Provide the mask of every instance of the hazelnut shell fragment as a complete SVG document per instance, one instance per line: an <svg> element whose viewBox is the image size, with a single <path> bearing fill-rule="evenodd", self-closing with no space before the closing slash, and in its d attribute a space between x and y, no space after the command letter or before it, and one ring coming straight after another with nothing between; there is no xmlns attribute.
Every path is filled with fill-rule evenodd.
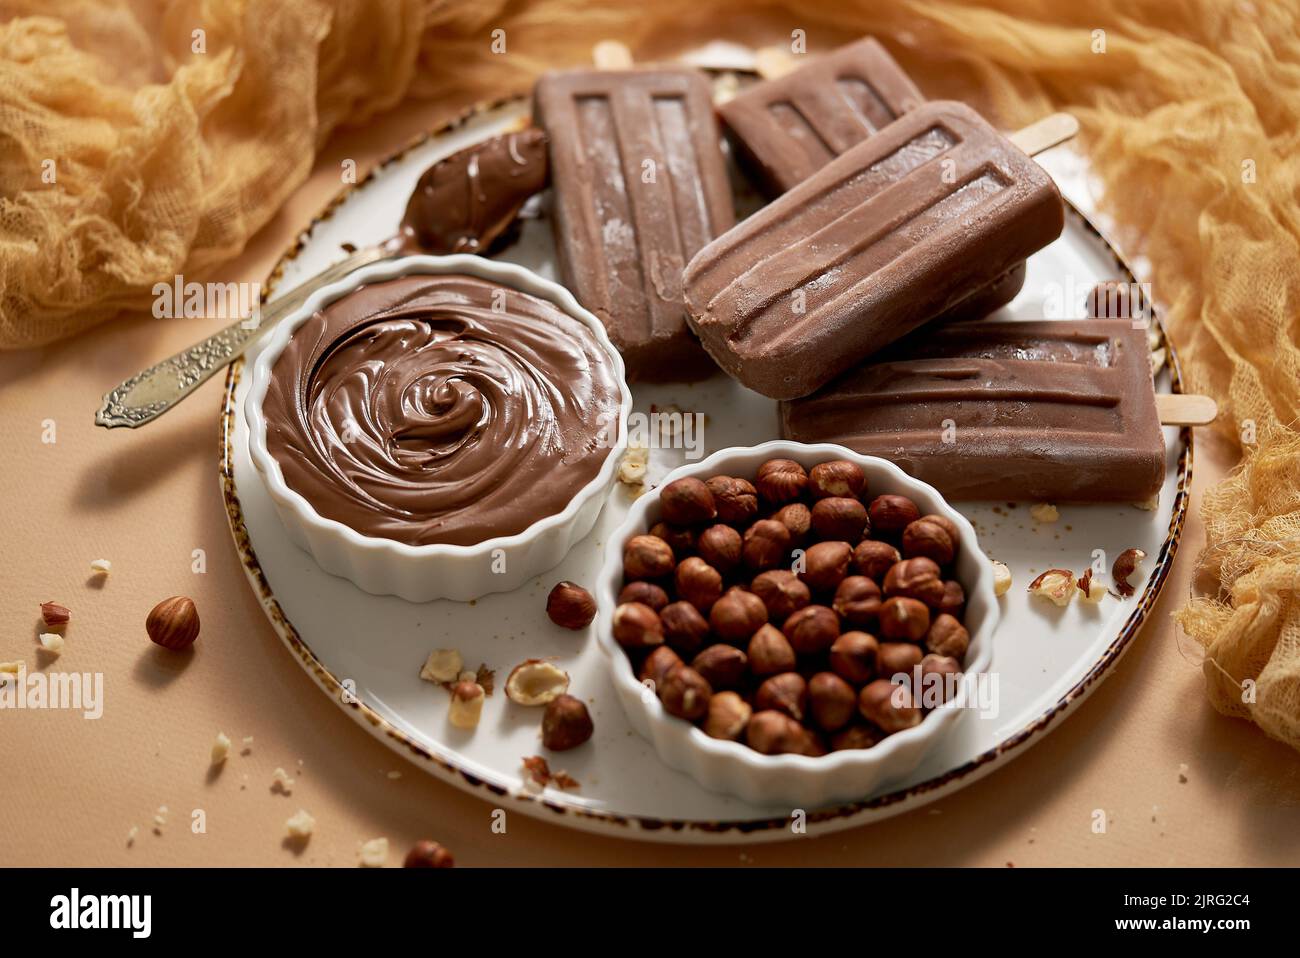
<svg viewBox="0 0 1300 958"><path fill-rule="evenodd" d="M567 691L569 684L569 675L549 661L538 659L528 659L514 668L508 675L505 685L506 696L512 701L522 706L533 707L545 705Z"/></svg>

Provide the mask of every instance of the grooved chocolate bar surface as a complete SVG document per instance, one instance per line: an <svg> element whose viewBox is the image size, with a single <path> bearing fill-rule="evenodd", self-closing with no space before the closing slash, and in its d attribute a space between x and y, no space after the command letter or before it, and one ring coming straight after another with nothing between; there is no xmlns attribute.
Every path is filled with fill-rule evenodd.
<svg viewBox="0 0 1300 958"><path fill-rule="evenodd" d="M887 350L879 359L846 374L813 396L781 404L782 436L804 442L833 442L891 461L955 499L1033 499L1043 501L1145 501L1158 493L1165 474L1165 450L1157 413L1145 331L1126 321L1105 320L1063 321L993 321L923 329Z"/></svg>
<svg viewBox="0 0 1300 958"><path fill-rule="evenodd" d="M700 251L688 265L684 279L686 304L692 327L716 362L739 382L774 399L804 397L876 352L984 288L1059 235L1064 225L1061 197L1048 174L965 105L934 100L910 112L844 154Z"/></svg>
<svg viewBox="0 0 1300 958"><path fill-rule="evenodd" d="M920 91L879 42L866 38L817 57L788 75L756 83L720 107L719 113L740 159L771 196L779 195L807 178L831 160L925 101Z"/></svg>
<svg viewBox="0 0 1300 958"><path fill-rule="evenodd" d="M554 188L554 232L563 280L582 304L601 319L624 358L630 380L685 380L705 377L715 368L686 324L681 285L684 266L696 252L734 223L734 210L707 81L693 69L662 68L621 71L576 71L544 75L536 86L536 119L547 131Z"/></svg>

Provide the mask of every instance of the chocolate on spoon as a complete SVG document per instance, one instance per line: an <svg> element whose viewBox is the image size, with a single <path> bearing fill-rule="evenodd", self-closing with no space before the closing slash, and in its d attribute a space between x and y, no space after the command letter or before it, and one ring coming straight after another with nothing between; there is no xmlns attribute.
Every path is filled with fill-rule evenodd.
<svg viewBox="0 0 1300 958"><path fill-rule="evenodd" d="M520 131L502 134L464 148L436 162L422 174L408 202L400 229L407 252L436 254L487 253L510 232L523 205L548 184L548 165L545 133L530 126Z"/></svg>

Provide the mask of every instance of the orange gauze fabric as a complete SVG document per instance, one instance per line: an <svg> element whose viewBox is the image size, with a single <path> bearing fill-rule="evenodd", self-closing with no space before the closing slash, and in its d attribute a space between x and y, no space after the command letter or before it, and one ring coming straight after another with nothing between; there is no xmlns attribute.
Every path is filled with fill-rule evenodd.
<svg viewBox="0 0 1300 958"><path fill-rule="evenodd" d="M1193 387L1218 399L1221 429L1242 444L1243 462L1201 505L1214 550L1205 565L1220 581L1219 595L1197 598L1178 614L1183 628L1204 646L1208 697L1220 712L1252 719L1270 734L1300 748L1300 221L1300 0L954 0L739 2L660 0L654 4L481 0L213 0L207 3L92 0L0 0L0 347L20 347L52 341L124 312L148 309L154 281L213 268L237 252L307 175L316 150L341 123L357 124L409 94L459 106L526 91L542 69L587 61L597 40L620 39L646 60L722 37L755 45L804 40L813 51L870 33L885 41L927 95L969 101L1005 129L1018 127L1055 108L1072 110L1082 122L1081 146L1104 187L1102 205L1120 226L1119 243L1130 256L1143 258ZM203 30L205 50L195 53L194 30Z"/></svg>

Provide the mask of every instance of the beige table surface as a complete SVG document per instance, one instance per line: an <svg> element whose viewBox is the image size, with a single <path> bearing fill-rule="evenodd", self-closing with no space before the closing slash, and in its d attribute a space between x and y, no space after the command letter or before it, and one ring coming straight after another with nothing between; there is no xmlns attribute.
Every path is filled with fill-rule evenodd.
<svg viewBox="0 0 1300 958"><path fill-rule="evenodd" d="M220 378L144 432L95 428L91 417L105 388L216 329L214 321L141 318L103 327L73 342L0 357L0 656L37 666L38 602L54 598L74 612L65 651L53 668L104 673L104 712L96 722L65 711L0 711L0 865L355 865L359 841L386 835L393 865L416 838L433 837L450 847L461 865L1217 865L1300 864L1300 756L1241 721L1222 719L1205 703L1197 653L1169 619L1188 589L1193 561L1205 538L1196 513L1200 492L1232 465L1232 453L1204 435L1196 445L1193 510L1175 566L1149 623L1117 669L1080 709L1036 746L987 778L929 807L884 822L827 837L748 847L667 846L588 835L512 813L505 835L491 831L491 805L430 777L375 741L316 689L276 638L248 587L232 547L216 478ZM260 281L288 242L337 189L341 160L352 157L362 170L446 113L433 106L413 107L332 141L312 177L241 259L213 279ZM149 644L142 625L152 604L174 593L193 596L204 622L196 654L179 670ZM301 807L317 818L316 834L299 854L282 845L285 819ZM208 751L219 729L237 743L221 775L209 775ZM90 581L89 561L110 558L114 572L99 588ZM277 765L297 779L288 798L269 787ZM171 810L160 836L150 827L156 808ZM206 573L190 571L194 549L206 550ZM1110 816L1106 834L1091 830L1096 808ZM201 809L207 832L191 833L191 813ZM56 443L41 442L47 419L55 423ZM250 755L236 754L243 736L254 738Z"/></svg>

